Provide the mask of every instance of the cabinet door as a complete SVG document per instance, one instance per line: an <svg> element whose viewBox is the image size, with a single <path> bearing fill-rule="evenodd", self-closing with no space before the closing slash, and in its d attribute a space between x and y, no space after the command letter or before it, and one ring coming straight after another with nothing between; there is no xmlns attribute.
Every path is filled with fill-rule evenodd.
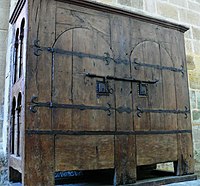
<svg viewBox="0 0 200 186"><path fill-rule="evenodd" d="M115 121L115 108L114 84L113 80L106 79L106 76L114 76L114 70L113 53L110 44L110 37L109 16L92 11L84 10L72 5L66 6L62 3L57 3L56 40L53 46L53 59L52 96L53 103L57 104L58 108L53 108L53 129L57 131L63 131L67 136L57 136L55 140L56 155L55 153L56 163L56 170L82 170L97 169L114 168L114 141ZM63 150L70 148L70 151L67 150L67 157ZM72 162L68 164L64 162ZM74 153L76 154L75 160Z"/></svg>

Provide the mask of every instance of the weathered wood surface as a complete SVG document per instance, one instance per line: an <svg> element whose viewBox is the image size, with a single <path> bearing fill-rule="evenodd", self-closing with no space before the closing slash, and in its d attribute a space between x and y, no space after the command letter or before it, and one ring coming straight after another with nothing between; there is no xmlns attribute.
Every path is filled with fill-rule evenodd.
<svg viewBox="0 0 200 186"><path fill-rule="evenodd" d="M173 161L177 160L178 153L177 152L177 135L167 135L161 134L163 135L154 135L140 136L136 136L136 140L137 150L136 155L137 153L137 165L148 165L155 164L161 162L166 162L166 158L169 161Z"/></svg>
<svg viewBox="0 0 200 186"><path fill-rule="evenodd" d="M55 141L55 171L76 170L88 170L105 169L109 169L114 168L114 136L90 136L84 135L86 136L56 136Z"/></svg>
<svg viewBox="0 0 200 186"><path fill-rule="evenodd" d="M30 180L35 180L34 184L41 185L54 185L54 171L72 170L115 169L115 178L116 184L124 184L136 182L136 167L142 165L149 165L164 162L173 161L177 163L177 175L193 173L193 159L190 114L185 117L184 113L176 113L176 111L184 111L186 106L189 110L188 88L183 35L184 28L164 22L147 18L126 12L117 11L114 9L98 5L91 3L91 8L86 1L79 2L75 0L70 1L37 0L28 2L29 24L29 32L27 46L27 58L25 70L26 78L21 83L26 89L22 96L26 104L22 110L25 121L22 126L22 149L22 168L17 168L22 171L23 184L28 185L34 185ZM97 85L99 81L104 82L110 91L103 96L97 94ZM37 96L36 102L40 102L44 105L36 108L36 113L30 112L31 100L32 96ZM146 97L138 94L140 83L146 84L148 90ZM62 105L77 105L83 108L60 108ZM19 91L16 87L12 94L16 96ZM14 168L20 164L15 162L10 164ZM88 105L91 109L82 109Z"/></svg>
<svg viewBox="0 0 200 186"><path fill-rule="evenodd" d="M135 155L136 151L135 140L135 136L128 136L122 135L120 136L115 136L115 173L116 177L115 178L114 183L118 185L122 185L136 182L137 177L136 172L136 159Z"/></svg>
<svg viewBox="0 0 200 186"><path fill-rule="evenodd" d="M29 186L36 186L34 185L43 186L53 186L54 184L54 170L55 172L54 165L54 161L55 163L54 156L54 148L55 150L54 143L54 136L44 135L26 135L25 137L26 141L25 148L25 157L24 161L25 161L23 177L23 184Z"/></svg>
<svg viewBox="0 0 200 186"><path fill-rule="evenodd" d="M29 49L28 51L27 66L26 99L29 104L32 96L37 96L39 101L43 102L47 102L51 101L52 91L52 55L46 50L42 51L38 51L40 55L38 56L34 55L34 42L38 41L39 46L48 47L52 45L55 40L55 10L56 8L54 0L47 1L43 1L37 0L29 3L29 34L28 45ZM51 110L44 108L39 108L37 113L33 114L27 108L26 116L27 119L25 127L27 129L38 129L43 130L52 129L51 123Z"/></svg>

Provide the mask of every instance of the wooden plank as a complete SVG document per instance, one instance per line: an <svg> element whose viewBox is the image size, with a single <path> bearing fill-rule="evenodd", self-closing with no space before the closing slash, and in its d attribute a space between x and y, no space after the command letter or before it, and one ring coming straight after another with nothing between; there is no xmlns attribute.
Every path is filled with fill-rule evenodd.
<svg viewBox="0 0 200 186"><path fill-rule="evenodd" d="M114 108L114 94L111 94L103 96L98 96L96 91L97 81L103 82L105 80L102 78L95 78L87 77L86 74L89 73L104 76L111 75L109 76L114 76L114 63L115 62L111 61L107 64L104 60L93 57L80 57L73 55L73 82L72 86L73 98L73 104L81 104L95 106L102 106L107 107L109 103ZM87 110L83 111L77 110L73 110L72 123L72 128L76 130L106 130L110 131L115 129L115 113L112 109L111 115L108 115L108 112L97 110ZM73 29L73 52L80 52L84 54L89 54L93 56L105 56L106 53L112 57L112 52L109 45L95 30L81 29ZM107 81L106 81L112 89L114 88L113 81Z"/></svg>
<svg viewBox="0 0 200 186"><path fill-rule="evenodd" d="M50 186L54 186L54 136L44 135L26 135L25 138L25 150L24 165L25 163L24 172L23 176L24 174L23 184L25 185L36 186L34 185L42 186L46 185Z"/></svg>
<svg viewBox="0 0 200 186"><path fill-rule="evenodd" d="M193 148L192 143L193 145L192 138L192 134L178 134L178 161L176 169L176 174L179 175L193 174L194 172L194 165Z"/></svg>
<svg viewBox="0 0 200 186"><path fill-rule="evenodd" d="M131 84L130 82L116 81L115 84L116 105L116 108L121 107L128 108L132 109L132 95L133 97ZM116 113L116 130L119 131L133 131L134 124L133 121L133 115L132 113L128 113L125 112L121 113Z"/></svg>
<svg viewBox="0 0 200 186"><path fill-rule="evenodd" d="M111 46L114 54L115 66L115 76L120 78L127 77L131 77L130 70L130 62L129 58L130 50L130 19L120 16L115 15L111 16L111 21L110 25L111 29ZM115 102L116 108L121 107L129 108L132 109L132 86L130 82L116 81L115 82ZM116 130L120 131L121 130L133 130L133 115L130 113L117 113L116 111Z"/></svg>
<svg viewBox="0 0 200 186"><path fill-rule="evenodd" d="M163 93L162 84L163 84L162 80L162 76L161 71L155 68L148 68L146 67L144 71L145 77L146 78L149 80L154 80L152 81L158 80L158 83L150 85L148 85L148 108L151 109L162 109L163 107ZM147 41L143 43L143 63L149 64L152 65L156 65L160 66L161 65L160 46L158 43L150 41ZM163 121L162 123L163 116L162 114L154 113L150 113L150 118L149 125L151 126L151 130L163 130L164 128Z"/></svg>
<svg viewBox="0 0 200 186"><path fill-rule="evenodd" d="M160 70L153 68L145 66L139 66L135 64L134 65L134 61L141 64L154 65L160 65L160 49L158 44L154 42L148 41L144 41L137 45L134 49L131 55L132 66L131 68L133 77L142 81L153 81L158 80L158 83L154 84L147 84L148 92L147 96L139 96L138 93L138 89L137 85L133 85L134 97L134 108L136 109L137 106L141 108L156 109L162 109L163 107L163 102L162 79ZM164 127L161 118L162 120L162 114L152 113L143 113L141 117L142 118L135 117L135 126L137 130L162 130Z"/></svg>
<svg viewBox="0 0 200 186"><path fill-rule="evenodd" d="M56 24L59 24L64 26L67 27L67 26L71 28L80 28L78 27L93 29L97 31L101 36L103 38L109 43L110 41L110 30L108 26L106 25L109 25L109 17L107 14L97 11L90 9L83 8L79 6L69 5L68 3L68 6L65 6L65 4L57 2L57 9Z"/></svg>
<svg viewBox="0 0 200 186"><path fill-rule="evenodd" d="M130 68L129 55L131 51L130 46L130 19L128 18L116 15L113 15L111 18L111 24L110 22L111 32L111 45L114 55L115 63L115 76L120 77L130 77Z"/></svg>
<svg viewBox="0 0 200 186"><path fill-rule="evenodd" d="M38 101L43 102L47 102L51 101L51 86L52 64L52 56L50 52L46 51L42 51L40 56L35 56L33 46L35 40L39 40L39 45L43 47L51 47L55 40L55 23L55 7L56 9L54 0L48 1L41 1L37 0L29 3L29 19L29 25L31 25L29 28L29 36L28 41L29 41L27 61L28 61L27 69L26 96L26 100L29 104L32 96L38 96ZM34 114L27 109L26 114L26 124L27 122L26 128L45 129L51 129L51 109L38 108L38 112Z"/></svg>
<svg viewBox="0 0 200 186"><path fill-rule="evenodd" d="M175 72L164 70L162 71L163 90L163 108L167 110L175 110L177 109L176 100L175 78ZM163 123L165 131L166 130L176 130L177 128L177 115L175 114L163 114L164 119L164 123ZM174 65L172 59L172 58L168 52L161 46L160 50L161 56L161 65L164 66L170 67L174 67Z"/></svg>
<svg viewBox="0 0 200 186"><path fill-rule="evenodd" d="M136 78L140 80L144 80L145 78L144 71L144 67L139 68L139 72L138 73L138 68L135 68L133 63L136 58L138 62L140 58L141 61L145 61L143 59L143 47L138 47L132 51L131 56L131 75ZM137 110L137 107L146 108L148 108L148 97L143 96L139 96L139 84L137 83L132 83L133 99L133 109ZM150 113L143 113L142 117L138 117L136 112L134 112L134 129L137 130L150 130L151 126L149 122L150 120Z"/></svg>
<svg viewBox="0 0 200 186"><path fill-rule="evenodd" d="M130 184L136 182L136 166L135 147L136 149L135 142L135 137L134 135L130 136L120 135L122 136L115 136L115 176L116 176L114 185L115 184L118 185L126 184Z"/></svg>
<svg viewBox="0 0 200 186"><path fill-rule="evenodd" d="M190 108L189 101L188 79L186 68L186 58L185 53L184 36L180 34L178 34L175 38L176 45L178 46L177 50L178 54L176 60L177 58L177 65L183 67L185 71L184 70L184 74L178 73L180 74L175 74L176 86L177 103L177 107L180 108L185 109L185 107ZM190 134L179 134L178 137L178 160L176 170L176 174L179 175L194 173L194 165L193 152L192 143L193 145L192 139L192 135ZM187 129L191 130L192 127L191 122L191 118L190 113L188 113L186 118L184 115L178 115L178 121L177 125L178 129Z"/></svg>
<svg viewBox="0 0 200 186"><path fill-rule="evenodd" d="M52 100L54 103L67 104L72 104L72 56L63 55L55 52L54 57L54 72L52 96ZM57 108L59 109L53 109L53 128L57 130L70 130L71 128L71 120L72 110L67 109L63 109ZM70 30L68 31L63 31L62 35L59 36L56 41L54 48L67 51L72 51L72 31ZM60 28L56 28L56 32L59 32Z"/></svg>
<svg viewBox="0 0 200 186"><path fill-rule="evenodd" d="M57 171L76 170L88 170L105 169L114 168L114 136L86 136L88 135L82 136L63 136L57 135L55 141L55 170Z"/></svg>
<svg viewBox="0 0 200 186"><path fill-rule="evenodd" d="M135 109L134 116L134 130L139 131L149 131L151 129L150 120L150 113L142 113L142 116L140 117L138 117L137 112L137 107L144 108L148 108L148 97L143 97L138 95L138 84L136 83L132 83L133 99L133 109Z"/></svg>
<svg viewBox="0 0 200 186"><path fill-rule="evenodd" d="M148 165L165 162L178 160L177 159L178 157L177 146L177 135L171 134L166 134L168 135L163 134L161 135L149 135L145 136L140 135L136 136L137 156L137 164L138 166L143 165Z"/></svg>
<svg viewBox="0 0 200 186"><path fill-rule="evenodd" d="M110 48L110 44L105 41L99 34L95 29L90 29L81 28L77 29L74 29L73 36L73 51L76 52L80 52L84 54L88 54L100 57L106 57L107 55L111 58L113 58L112 50ZM113 76L114 74L114 63L112 60L108 61L96 58L97 57L84 57L82 58L74 56L73 61L74 59L74 73L90 73L105 76ZM108 26L110 25L105 25Z"/></svg>
<svg viewBox="0 0 200 186"><path fill-rule="evenodd" d="M183 36L179 35L177 39L179 38L180 39L179 46L179 52L177 56L177 62L179 65L179 66L183 65L184 69L184 74L179 73L175 74L175 81L177 100L177 108L184 110L186 106L189 111L190 107L189 100L188 77L186 67L186 60L184 44L184 40ZM191 117L189 113L187 114L187 118L183 115L178 115L178 129L183 129L187 130L187 129L191 130L192 127L191 122Z"/></svg>

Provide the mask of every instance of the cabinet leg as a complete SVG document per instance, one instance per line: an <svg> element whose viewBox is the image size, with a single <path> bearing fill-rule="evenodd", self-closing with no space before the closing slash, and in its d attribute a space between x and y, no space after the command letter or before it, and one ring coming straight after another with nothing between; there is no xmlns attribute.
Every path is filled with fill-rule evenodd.
<svg viewBox="0 0 200 186"><path fill-rule="evenodd" d="M114 185L122 185L134 183L136 182L136 170L135 151L135 136L116 136L115 139L115 168Z"/></svg>

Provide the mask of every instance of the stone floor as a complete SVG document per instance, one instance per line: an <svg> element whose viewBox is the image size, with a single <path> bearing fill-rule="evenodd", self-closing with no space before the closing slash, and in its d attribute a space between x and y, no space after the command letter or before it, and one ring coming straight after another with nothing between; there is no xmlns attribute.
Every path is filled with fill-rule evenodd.
<svg viewBox="0 0 200 186"><path fill-rule="evenodd" d="M168 184L165 186L200 186L200 180L196 180L194 181L182 182L178 183ZM86 183L82 183L80 184L71 184L61 185L64 186L100 186L100 185L92 183L90 184ZM21 186L21 184L17 183L13 184L9 185L11 186ZM104 186L106 186L105 184ZM129 186L131 186L130 184Z"/></svg>
<svg viewBox="0 0 200 186"><path fill-rule="evenodd" d="M167 186L200 186L200 180L199 179L194 181L181 182L179 183L167 184Z"/></svg>

